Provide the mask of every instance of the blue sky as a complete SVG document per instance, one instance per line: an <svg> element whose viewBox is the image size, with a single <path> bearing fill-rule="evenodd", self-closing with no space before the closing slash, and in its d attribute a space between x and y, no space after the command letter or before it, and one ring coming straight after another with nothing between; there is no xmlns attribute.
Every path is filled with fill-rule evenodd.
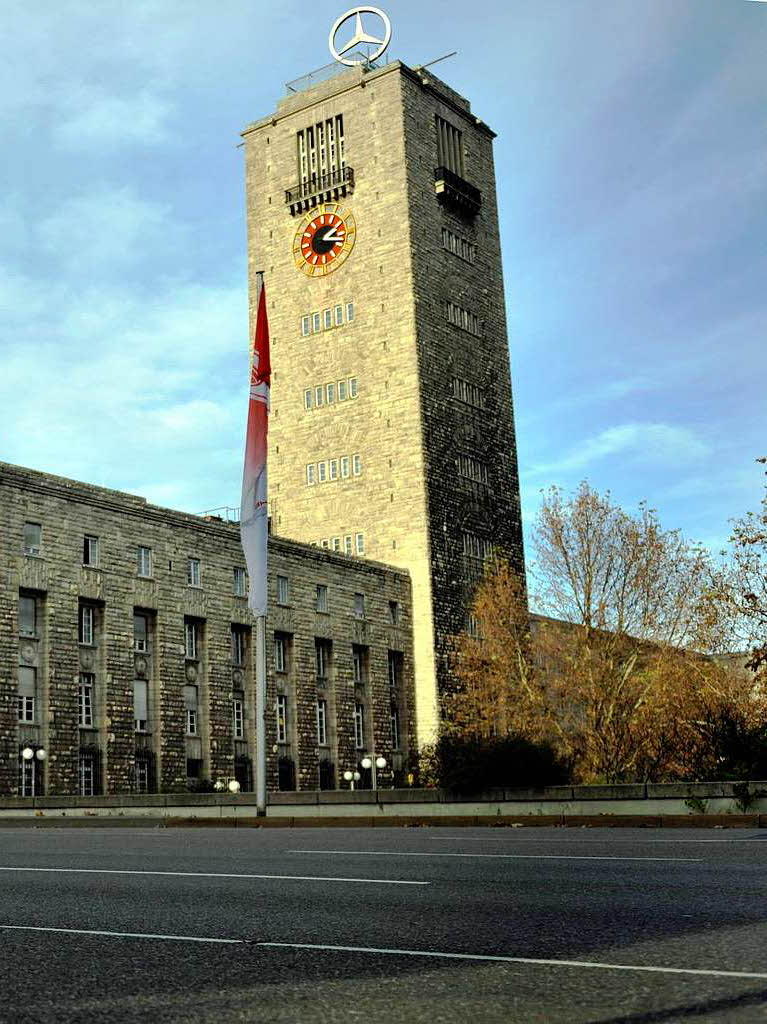
<svg viewBox="0 0 767 1024"><path fill-rule="evenodd" d="M523 505L528 528L544 487L574 488L583 478L630 510L646 498L665 524L718 549L728 537L728 519L760 504L763 476L753 459L767 452L767 4L750 0L580 0L466 4L383 2L394 27L390 55L416 65L458 48L460 54L435 68L498 134L495 150ZM133 3L5 0L0 55L0 129L3 139L0 204L0 459L144 495L151 501L194 512L238 502L246 402L247 314L243 166L239 130L272 111L287 81L328 62L327 33L343 4L238 0Z"/></svg>

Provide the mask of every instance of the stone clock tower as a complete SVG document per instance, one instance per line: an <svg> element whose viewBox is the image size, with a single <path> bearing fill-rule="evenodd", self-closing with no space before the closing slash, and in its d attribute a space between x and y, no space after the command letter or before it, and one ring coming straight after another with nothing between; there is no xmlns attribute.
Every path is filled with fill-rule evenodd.
<svg viewBox="0 0 767 1024"><path fill-rule="evenodd" d="M412 578L417 736L420 744L434 738L451 684L449 665L450 636L466 628L472 587L492 546L503 550L523 573L522 532L492 147L493 132L471 113L470 103L426 70L396 62L376 69L354 67L320 83L304 82L280 102L275 112L245 129L249 281L254 289L256 270L265 271L273 365L269 463L270 508L274 533L409 569Z"/></svg>

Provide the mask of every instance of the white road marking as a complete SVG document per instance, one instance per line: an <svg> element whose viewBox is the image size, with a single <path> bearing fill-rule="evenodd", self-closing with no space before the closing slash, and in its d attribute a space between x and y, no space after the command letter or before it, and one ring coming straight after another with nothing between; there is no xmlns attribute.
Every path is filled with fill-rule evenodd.
<svg viewBox="0 0 767 1024"><path fill-rule="evenodd" d="M0 924L0 930L16 930L88 935L114 937L120 937L204 943L231 944L243 944L244 940L223 938L182 936L165 934L116 932L110 931L77 929L53 927L6 925Z"/></svg>
<svg viewBox="0 0 767 1024"><path fill-rule="evenodd" d="M267 874L240 874L216 872L194 872L147 870L64 868L13 866L0 866L0 872L74 873L124 875L210 878L257 879L332 882L342 882L395 885L410 885L423 886L432 884L428 881L377 879L350 877L306 876Z"/></svg>
<svg viewBox="0 0 767 1024"><path fill-rule="evenodd" d="M503 836L474 837L470 836L424 836L430 840L434 841L489 842L501 842L542 843L558 842L569 843L573 845L594 844L602 845L622 843L636 845L638 841L648 845L659 844L695 844L752 842L758 840L767 840L767 829L764 835L755 835L741 838L703 839L643 839L639 837L626 838L612 837L601 839L583 839L572 836L562 836L524 837L511 835Z"/></svg>
<svg viewBox="0 0 767 1024"><path fill-rule="evenodd" d="M767 979L767 973L668 967L568 960L561 960L433 951L350 946L271 942L258 942L254 945L268 947L377 954L511 963L544 966L570 967L700 976L761 979Z"/></svg>
<svg viewBox="0 0 767 1024"><path fill-rule="evenodd" d="M643 857L600 855L536 854L509 854L425 852L379 851L320 850L292 849L285 852L292 854L367 856L453 858L504 859L519 860L611 860L635 862L639 861L660 862L703 863L703 858Z"/></svg>

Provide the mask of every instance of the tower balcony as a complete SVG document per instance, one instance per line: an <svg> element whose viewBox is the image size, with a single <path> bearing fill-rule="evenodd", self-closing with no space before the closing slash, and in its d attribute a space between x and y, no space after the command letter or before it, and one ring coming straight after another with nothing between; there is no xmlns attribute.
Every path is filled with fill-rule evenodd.
<svg viewBox="0 0 767 1024"><path fill-rule="evenodd" d="M446 167L442 166L435 169L435 191L440 202L472 217L479 213L482 203L482 195L480 190Z"/></svg>
<svg viewBox="0 0 767 1024"><path fill-rule="evenodd" d="M340 199L353 191L354 187L354 170L349 165L300 182L291 189L285 191L285 202L290 208L290 213L294 215L311 209L321 203Z"/></svg>

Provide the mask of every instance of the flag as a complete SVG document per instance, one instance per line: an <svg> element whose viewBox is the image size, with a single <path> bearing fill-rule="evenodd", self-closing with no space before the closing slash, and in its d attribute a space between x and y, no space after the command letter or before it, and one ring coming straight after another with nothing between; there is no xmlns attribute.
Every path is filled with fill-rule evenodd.
<svg viewBox="0 0 767 1024"><path fill-rule="evenodd" d="M267 608L267 437L271 367L270 362L268 324L263 276L260 272L257 276L256 327L250 366L250 387L240 515L240 536L250 580L248 605L256 616L265 616Z"/></svg>

